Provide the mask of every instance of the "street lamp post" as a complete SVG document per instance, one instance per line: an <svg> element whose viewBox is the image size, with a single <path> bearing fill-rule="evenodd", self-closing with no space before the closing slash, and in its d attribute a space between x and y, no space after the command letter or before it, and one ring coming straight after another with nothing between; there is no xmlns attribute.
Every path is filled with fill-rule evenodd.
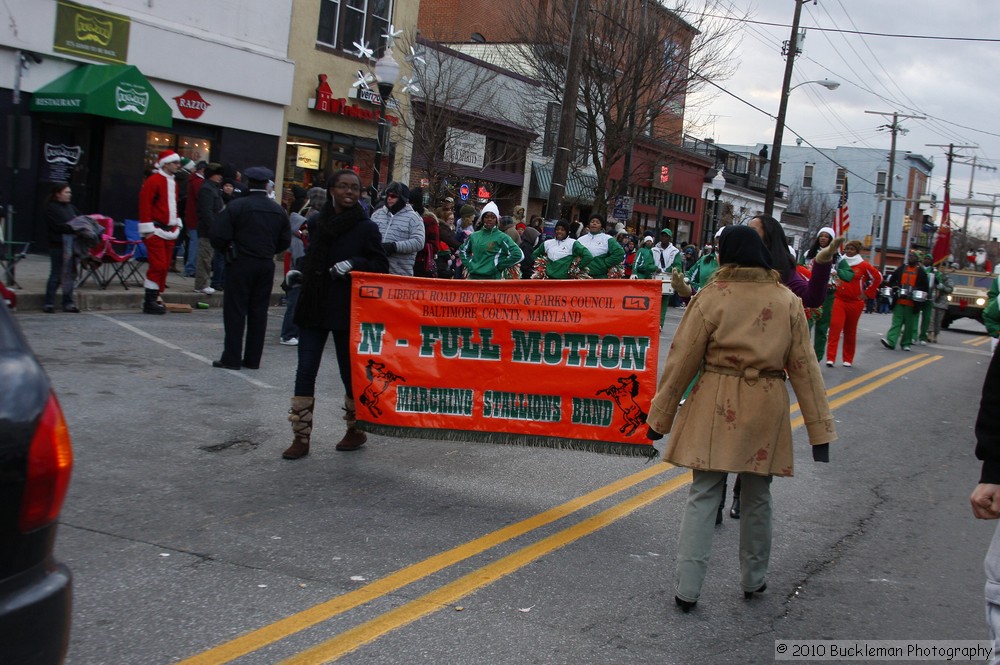
<svg viewBox="0 0 1000 665"><path fill-rule="evenodd" d="M719 207L720 197L725 188L726 182L722 169L719 169L711 181L714 198L713 218L710 238L707 238L703 245L707 244L714 241L715 234L718 230L719 216Z"/></svg>
<svg viewBox="0 0 1000 665"><path fill-rule="evenodd" d="M386 120L386 111L387 101L391 97L394 86L400 75L400 66L393 57L391 48L387 48L383 56L376 61L374 71L380 97L380 104L372 185L372 204L377 197L380 184L381 161L384 153L389 148L389 132Z"/></svg>

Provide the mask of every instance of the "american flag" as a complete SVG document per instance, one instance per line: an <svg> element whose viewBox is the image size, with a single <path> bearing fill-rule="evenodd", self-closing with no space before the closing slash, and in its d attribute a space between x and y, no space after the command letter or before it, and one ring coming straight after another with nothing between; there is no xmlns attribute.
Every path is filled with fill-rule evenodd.
<svg viewBox="0 0 1000 665"><path fill-rule="evenodd" d="M846 174L844 177L843 186L837 209L834 214L833 228L838 236L847 236L850 228L850 220L848 206L848 180Z"/></svg>

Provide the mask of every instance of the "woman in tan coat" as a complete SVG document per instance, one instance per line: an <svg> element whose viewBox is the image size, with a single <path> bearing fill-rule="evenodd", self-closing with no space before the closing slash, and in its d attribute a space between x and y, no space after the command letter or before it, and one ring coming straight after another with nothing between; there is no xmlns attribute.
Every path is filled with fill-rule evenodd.
<svg viewBox="0 0 1000 665"><path fill-rule="evenodd" d="M697 602L706 573L717 509L723 496L726 472L741 473L743 502L740 538L741 585L747 598L764 589L771 547L771 476L792 476L793 454L786 375L792 381L816 461L828 461L828 443L837 438L800 299L785 286L771 267L769 253L754 230L745 226L729 226L720 237L720 271L693 297L675 334L647 420L650 439L671 433L664 460L693 470L693 479L681 526L675 592L676 603L687 613ZM678 406L686 387L700 370L700 378L678 414Z"/></svg>

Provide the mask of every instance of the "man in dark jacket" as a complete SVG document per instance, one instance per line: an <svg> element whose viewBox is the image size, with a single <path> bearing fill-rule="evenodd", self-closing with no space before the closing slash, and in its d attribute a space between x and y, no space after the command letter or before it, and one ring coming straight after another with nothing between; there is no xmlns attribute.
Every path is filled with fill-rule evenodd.
<svg viewBox="0 0 1000 665"><path fill-rule="evenodd" d="M1000 519L1000 355L994 353L987 372L983 387L980 408L975 427L976 442L975 455L982 462L981 477L970 498L973 512L977 519ZM1000 636L1000 527L995 532L984 563L987 578L986 587L986 612L992 640L995 647Z"/></svg>
<svg viewBox="0 0 1000 665"><path fill-rule="evenodd" d="M195 263L195 276L194 291L209 295L215 293L215 289L209 285L212 271L212 262L214 251L210 239L209 234L216 217L225 207L222 197L220 186L223 178L221 165L217 163L211 163L204 170L205 179L198 189L196 205L196 213L198 224L203 231L197 239L197 253Z"/></svg>
<svg viewBox="0 0 1000 665"><path fill-rule="evenodd" d="M274 201L269 198L266 189L269 181L273 181L274 173L266 167L250 167L246 172L249 188L248 194L231 202L216 218L211 230L211 240L213 247L226 254L228 262L225 275L224 310L225 341L222 359L213 362L214 367L236 370L241 368L258 369L263 349L267 322L267 312L274 279L275 255L285 251L290 245L290 229L285 211ZM246 334L245 349L243 342L244 330Z"/></svg>

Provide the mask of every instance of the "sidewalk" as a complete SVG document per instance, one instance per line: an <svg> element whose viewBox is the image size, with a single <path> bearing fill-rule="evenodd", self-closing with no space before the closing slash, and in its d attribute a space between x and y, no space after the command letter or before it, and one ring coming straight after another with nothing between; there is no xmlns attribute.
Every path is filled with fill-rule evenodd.
<svg viewBox="0 0 1000 665"><path fill-rule="evenodd" d="M80 310L112 310L141 309L145 290L140 286L130 286L126 290L116 278L102 291L91 277L83 286L74 289L74 299ZM19 287L10 287L18 295L18 311L24 312L41 311L50 267L48 255L30 254L15 265L14 272ZM177 273L169 273L167 279L168 288L162 297L165 303L190 304L193 308L199 302L203 302L214 308L222 308L222 291L209 295L194 292L194 278L189 278ZM283 263L276 260L274 285L272 291L271 306L277 305L283 293L280 287L283 277ZM56 313L61 312L61 288L56 295ZM140 273L145 274L146 266L143 262ZM6 277L0 270L0 280Z"/></svg>

